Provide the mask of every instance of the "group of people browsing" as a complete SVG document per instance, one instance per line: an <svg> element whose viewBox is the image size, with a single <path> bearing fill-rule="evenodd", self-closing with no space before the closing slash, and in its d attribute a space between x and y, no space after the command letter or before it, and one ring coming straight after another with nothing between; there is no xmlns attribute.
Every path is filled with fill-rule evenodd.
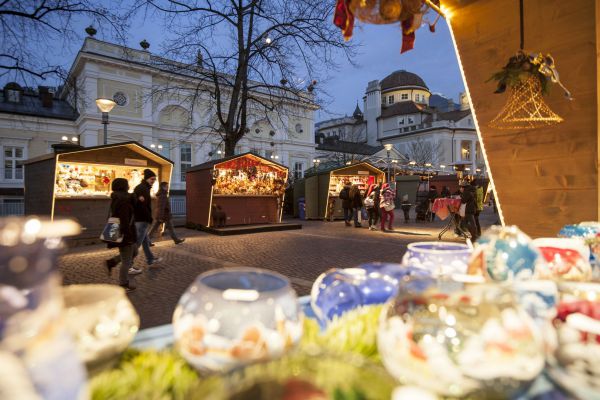
<svg viewBox="0 0 600 400"><path fill-rule="evenodd" d="M342 201L342 205L344 212L344 219L346 226L352 226L352 219L355 227L359 228L363 226L359 221L359 216L365 208L368 215L368 226L370 230L376 230L379 220L381 231L386 231L386 222L387 224L387 230L393 230L394 212L395 205L394 202L395 195L389 184L385 183L380 186L376 183L370 185L366 191L360 189L358 185L345 182L344 188L339 192L339 197Z"/></svg>
<svg viewBox="0 0 600 400"><path fill-rule="evenodd" d="M154 172L145 168L142 182L134 188L133 193L129 193L129 182L123 178L117 178L112 181L111 190L110 216L120 220L120 229L124 239L119 243L108 243L108 248L118 248L119 254L105 262L108 274L120 263L119 278L119 284L128 291L134 290L135 286L130 279L130 276L142 273L142 269L133 266L133 262L141 245L149 267L163 260L154 255L151 249L153 245L150 239L151 235L164 223L166 228L175 244L183 243L185 239L181 239L176 236L172 223L172 218L168 196L168 182L160 182L160 188L157 194L157 219L153 220L151 189L155 183L157 178Z"/></svg>

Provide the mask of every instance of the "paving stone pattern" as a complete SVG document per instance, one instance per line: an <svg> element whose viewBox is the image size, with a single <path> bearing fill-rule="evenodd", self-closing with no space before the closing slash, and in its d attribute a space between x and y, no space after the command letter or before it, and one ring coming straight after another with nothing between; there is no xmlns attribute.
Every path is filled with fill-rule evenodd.
<svg viewBox="0 0 600 400"><path fill-rule="evenodd" d="M292 285L299 295L308 295L312 282L323 272L332 267L349 267L372 261L400 262L409 242L437 240L437 234L444 223L437 221L432 223L404 224L397 214L394 233L385 233L344 226L344 222L303 221L303 229L299 230L220 237L192 230L178 229L178 233L187 239L185 243L175 246L171 240L161 240L152 250L164 260L155 266L147 267L142 252L134 264L144 269L144 273L134 277L137 289L128 295L140 315L142 328L170 323L172 314L180 296L199 274L211 269L244 266L264 268L276 271L290 278ZM118 283L118 271L114 269L112 277L108 277L103 262L117 252L102 245L76 247L60 258L60 269L64 278L64 284L93 283ZM498 218L488 209L481 217L484 226L490 225ZM449 232L443 240L458 240Z"/></svg>

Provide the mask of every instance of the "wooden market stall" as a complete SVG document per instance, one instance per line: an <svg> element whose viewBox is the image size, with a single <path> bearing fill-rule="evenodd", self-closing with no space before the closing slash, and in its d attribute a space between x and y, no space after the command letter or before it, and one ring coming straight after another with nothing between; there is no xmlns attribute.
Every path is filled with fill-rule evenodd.
<svg viewBox="0 0 600 400"><path fill-rule="evenodd" d="M196 228L214 228L220 225L217 217L222 213L226 216L225 225L231 226L281 223L282 217L284 196L288 173L287 167L250 153L245 153L201 164L188 169L186 175L187 225Z"/></svg>
<svg viewBox="0 0 600 400"><path fill-rule="evenodd" d="M362 190L366 191L370 183L381 183L385 181L385 173L373 165L367 162L362 162L341 167L339 165L331 167L325 167L314 174L305 178L306 219L322 219L328 216L328 205L331 200L333 203L333 219L343 218L343 213L342 202L339 198L339 193L342 189L346 180L354 184L358 184Z"/></svg>
<svg viewBox="0 0 600 400"><path fill-rule="evenodd" d="M68 217L76 220L83 226L82 233L74 239L97 239L107 220L110 198L112 180L116 178L125 178L129 181L130 191L142 181L144 169L149 168L157 174L157 183L153 189L154 193L158 188L158 182L170 182L173 162L134 141L122 143L89 147L55 145L55 153L33 158L25 162L25 214L30 215L50 216L52 218Z"/></svg>
<svg viewBox="0 0 600 400"><path fill-rule="evenodd" d="M509 57L514 56L520 45L520 13L518 1L495 0L477 1L443 0L448 11L457 53L474 113L499 207L504 223L517 225L531 236L554 236L563 225L599 219L598 153L600 92L600 2L591 0L528 0L524 2L523 15L525 50L529 53L551 54L560 75L560 80L572 93L574 101L567 100L561 87L551 83L547 96L543 96L545 104L565 121L535 129L499 129L490 124L508 102L510 91L502 95L494 94L497 84L489 81L491 76L505 66Z"/></svg>

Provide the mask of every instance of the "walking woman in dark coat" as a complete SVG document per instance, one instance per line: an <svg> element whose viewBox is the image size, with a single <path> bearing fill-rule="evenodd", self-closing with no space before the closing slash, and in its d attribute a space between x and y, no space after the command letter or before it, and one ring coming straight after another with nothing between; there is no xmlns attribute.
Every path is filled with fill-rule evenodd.
<svg viewBox="0 0 600 400"><path fill-rule="evenodd" d="M352 185L350 192L350 196L351 204L353 209L354 227L358 228L362 227L358 220L358 216L362 209L363 205L363 200L358 185Z"/></svg>
<svg viewBox="0 0 600 400"><path fill-rule="evenodd" d="M123 238L122 243L109 243L106 247L111 248L117 247L119 251L118 255L106 261L106 266L110 275L114 267L121 263L119 274L119 284L127 291L131 291L136 288L129 279L129 270L132 266L134 257L137 255L137 248L136 243L137 237L134 219L134 198L128 193L129 187L128 181L123 178L115 178L111 184L112 192L111 196L110 213L111 217L119 218L120 222L120 228Z"/></svg>
<svg viewBox="0 0 600 400"><path fill-rule="evenodd" d="M159 186L159 190L157 194L158 205L157 206L157 220L153 224L148 235L150 239L156 230L164 223L165 224L165 228L169 233L171 238L175 244L182 244L185 240L176 236L172 222L172 217L170 203L168 196L169 188L168 182L161 182Z"/></svg>

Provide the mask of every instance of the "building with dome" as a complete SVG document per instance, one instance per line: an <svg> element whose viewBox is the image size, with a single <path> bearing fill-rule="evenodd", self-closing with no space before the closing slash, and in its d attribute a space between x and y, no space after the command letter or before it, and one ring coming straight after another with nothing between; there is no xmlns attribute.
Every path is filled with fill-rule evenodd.
<svg viewBox="0 0 600 400"><path fill-rule="evenodd" d="M394 153L400 154L403 162L414 161L420 164L430 164L437 170L451 172L453 165L462 165L473 173L484 173L484 163L467 97L464 93L460 95L459 105L441 95L432 93L425 81L415 73L399 69L382 79L368 82L363 101L363 112L357 107L352 116L322 121L316 124L315 129L318 156L326 159L329 153L339 154L343 148L351 148L363 152L366 159L382 151L384 145L389 143L393 145ZM350 146L345 142L354 142L355 146ZM339 148L334 151L336 142Z"/></svg>

